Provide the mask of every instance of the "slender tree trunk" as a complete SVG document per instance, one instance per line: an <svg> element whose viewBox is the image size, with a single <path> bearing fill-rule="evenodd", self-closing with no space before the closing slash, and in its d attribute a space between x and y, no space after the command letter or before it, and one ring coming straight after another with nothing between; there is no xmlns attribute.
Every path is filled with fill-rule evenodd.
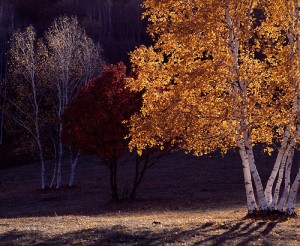
<svg viewBox="0 0 300 246"><path fill-rule="evenodd" d="M130 196L130 200L135 200L136 198L136 193L137 189L139 186L145 174L146 170L148 166L149 160L149 154L147 154L146 158L145 156L144 164L142 170L140 170L140 165L142 161L139 157L138 154L136 158L135 176L133 184L133 188L131 193Z"/></svg>
<svg viewBox="0 0 300 246"><path fill-rule="evenodd" d="M250 166L247 153L245 147L244 147L242 138L239 135L238 137L238 143L239 151L242 161L243 166L243 170L245 185L246 195L247 201L248 213L250 214L257 210L256 200L255 199L254 192L252 184L251 174L250 170Z"/></svg>
<svg viewBox="0 0 300 246"><path fill-rule="evenodd" d="M270 206L270 210L273 211L276 209L276 206L278 202L280 190L284 174L284 172L288 156L288 151L287 149L283 157L279 171L279 173L276 185L274 192L273 198L272 202Z"/></svg>
<svg viewBox="0 0 300 246"><path fill-rule="evenodd" d="M78 161L80 155L80 151L77 152L74 159L72 158L72 154L70 150L70 159L71 171L69 183L69 187L72 187L74 184L75 175L75 171Z"/></svg>
<svg viewBox="0 0 300 246"><path fill-rule="evenodd" d="M299 168L298 173L293 183L290 191L289 196L287 203L286 212L287 214L291 215L295 214L296 200L298 191L300 184L300 170Z"/></svg>
<svg viewBox="0 0 300 246"><path fill-rule="evenodd" d="M293 161L294 154L294 150L293 148L288 156L288 159L286 164L285 175L285 184L284 191L278 206L277 210L283 212L284 208L284 207L286 204L290 190L290 181L291 169Z"/></svg>
<svg viewBox="0 0 300 246"><path fill-rule="evenodd" d="M56 180L57 168L57 160L55 160L53 172L52 178L50 186L50 188L53 188L55 180Z"/></svg>
<svg viewBox="0 0 300 246"><path fill-rule="evenodd" d="M54 166L52 178L50 186L50 188L53 188L55 180L56 180L57 164L57 148L54 137L51 130L50 131L50 136L53 144L54 158Z"/></svg>
<svg viewBox="0 0 300 246"><path fill-rule="evenodd" d="M267 202L270 207L271 204L273 199L272 192L273 186L279 170L283 157L287 147L288 139L290 135L291 125L288 125L288 126L285 131L283 137L283 142L281 147L279 151L273 168L270 176L269 177L267 184L264 191Z"/></svg>
<svg viewBox="0 0 300 246"><path fill-rule="evenodd" d="M42 189L46 189L45 170L44 151L43 147L40 133L39 118L39 106L37 100L36 92L35 79L34 79L35 77L33 75L32 83L33 97L33 101L35 113L34 123L35 125L36 139L38 147L39 155L41 166L41 183Z"/></svg>
<svg viewBox="0 0 300 246"><path fill-rule="evenodd" d="M45 164L44 157L43 148L41 143L39 139L38 141L39 157L40 158L41 170L41 185L42 189L45 189L46 188L45 171Z"/></svg>
<svg viewBox="0 0 300 246"><path fill-rule="evenodd" d="M61 170L63 158L63 147L61 139L63 128L62 122L61 124L60 122L59 131L59 136L58 153L58 159L57 174L57 178L56 176L57 181L56 186L57 189L61 187Z"/></svg>
<svg viewBox="0 0 300 246"><path fill-rule="evenodd" d="M249 134L250 133L246 130L244 130L244 135L245 141L246 151L248 155L250 168L251 172L256 188L259 205L259 209L263 211L269 210L268 209L268 207L266 199L265 199L263 186L258 172L256 167L255 162L252 144Z"/></svg>
<svg viewBox="0 0 300 246"><path fill-rule="evenodd" d="M117 181L117 163L116 161L112 161L109 163L110 177L110 181L112 196L112 201L114 202L118 202L119 200L118 188Z"/></svg>

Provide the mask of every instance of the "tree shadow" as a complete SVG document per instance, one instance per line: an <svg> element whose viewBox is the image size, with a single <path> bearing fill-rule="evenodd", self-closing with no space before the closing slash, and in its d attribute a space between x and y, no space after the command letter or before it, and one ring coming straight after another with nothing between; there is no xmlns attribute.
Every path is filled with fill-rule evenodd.
<svg viewBox="0 0 300 246"><path fill-rule="evenodd" d="M82 230L55 236L48 236L38 231L18 231L14 230L0 235L0 244L7 245L97 245L119 245L123 244L130 245L151 245L182 244L187 243L190 245L211 245L215 246L220 245L247 245L259 242L263 245L277 244L274 237L270 234L280 221L262 221L249 220L245 221L230 221L226 224L213 222L204 223L196 228L190 229L186 229L178 227L174 228L167 227L162 224L157 225L153 223L147 227L135 228L135 229L119 225L106 228L97 228ZM285 240L300 240L299 235L285 237Z"/></svg>

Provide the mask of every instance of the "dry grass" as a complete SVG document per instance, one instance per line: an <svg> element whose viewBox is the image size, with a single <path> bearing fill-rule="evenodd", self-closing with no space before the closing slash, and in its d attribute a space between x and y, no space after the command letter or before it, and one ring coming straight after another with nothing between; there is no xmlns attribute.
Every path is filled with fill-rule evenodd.
<svg viewBox="0 0 300 246"><path fill-rule="evenodd" d="M300 218L263 220L244 219L246 212L242 174L239 160L236 155L231 155L224 159L217 156L209 158L197 158L177 153L163 160L149 172L139 192L139 197L144 198L134 203L124 203L115 205L108 203L109 195L107 172L103 166L96 164L97 160L90 158L82 159L78 170L77 185L74 189L49 190L44 192L38 190L38 166L32 165L0 171L0 245L287 245L300 245ZM271 166L271 162L262 156L260 168L264 182ZM133 173L126 164L120 172L127 178ZM119 177L123 186L131 186L125 178ZM69 171L66 166L65 172Z"/></svg>

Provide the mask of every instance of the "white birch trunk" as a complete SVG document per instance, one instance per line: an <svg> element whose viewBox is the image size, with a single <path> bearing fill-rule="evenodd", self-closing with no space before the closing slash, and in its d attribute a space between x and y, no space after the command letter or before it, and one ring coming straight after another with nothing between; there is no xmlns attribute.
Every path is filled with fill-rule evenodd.
<svg viewBox="0 0 300 246"><path fill-rule="evenodd" d="M284 191L279 203L277 210L283 212L284 208L284 207L286 204L290 190L290 181L291 169L293 161L294 153L294 149L292 149L288 156L288 159L286 164L285 175L285 184Z"/></svg>
<svg viewBox="0 0 300 246"><path fill-rule="evenodd" d="M55 180L56 180L57 166L57 161L55 160L53 172L52 178L50 186L50 188L53 188Z"/></svg>
<svg viewBox="0 0 300 246"><path fill-rule="evenodd" d="M289 147L285 152L283 157L281 163L279 171L279 173L276 185L274 192L273 198L272 202L270 206L270 210L273 211L276 209L276 206L278 202L280 189L281 187L282 182L284 174L284 172L288 156L290 149Z"/></svg>
<svg viewBox="0 0 300 246"><path fill-rule="evenodd" d="M39 149L39 153L41 168L41 188L44 189L46 188L45 171L45 163L44 158L43 149L41 145L40 140L38 143Z"/></svg>
<svg viewBox="0 0 300 246"><path fill-rule="evenodd" d="M70 153L70 157L71 171L70 178L68 186L71 187L74 185L75 174L75 170L77 165L80 154L80 152L79 150L76 154L75 158L73 160L72 155L71 151Z"/></svg>
<svg viewBox="0 0 300 246"><path fill-rule="evenodd" d="M287 202L286 213L290 215L291 215L295 214L296 200L298 191L300 184L300 169L299 169L295 180L294 181L290 190L289 197Z"/></svg>
<svg viewBox="0 0 300 246"><path fill-rule="evenodd" d="M257 210L256 200L255 199L254 192L252 184L252 180L251 175L249 162L247 153L243 144L243 141L239 135L238 143L240 156L241 156L243 168L243 172L245 185L246 194L247 202L248 213L250 214Z"/></svg>
<svg viewBox="0 0 300 246"><path fill-rule="evenodd" d="M266 200L269 207L271 204L273 199L272 192L273 186L279 170L282 160L283 157L287 147L288 139L290 135L291 127L291 125L288 125L283 135L283 142L281 147L279 151L273 168L270 176L269 177L267 184L264 191Z"/></svg>
<svg viewBox="0 0 300 246"><path fill-rule="evenodd" d="M264 195L264 191L260 176L258 172L256 167L255 162L252 144L248 131L249 130L244 130L244 136L245 140L246 151L248 155L250 168L254 183L256 188L259 206L259 209L263 211L269 210L268 209L268 205Z"/></svg>
<svg viewBox="0 0 300 246"><path fill-rule="evenodd" d="M61 139L63 128L62 124L60 124L59 129L59 136L58 153L58 163L57 168L56 187L57 189L61 187L61 180L62 180L61 176L61 172L63 157L63 145L61 141Z"/></svg>

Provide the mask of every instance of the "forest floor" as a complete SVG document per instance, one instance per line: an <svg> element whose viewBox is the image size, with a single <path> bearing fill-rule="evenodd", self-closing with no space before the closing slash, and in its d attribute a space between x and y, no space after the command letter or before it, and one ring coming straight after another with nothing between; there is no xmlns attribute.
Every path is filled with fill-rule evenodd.
<svg viewBox="0 0 300 246"><path fill-rule="evenodd" d="M109 203L110 196L108 172L105 166L101 164L97 158L89 157L81 158L77 172L75 188L62 187L58 190L52 190L40 191L39 186L39 164L33 164L0 170L0 245L286 245L300 245L300 217L288 218L245 219L246 206L241 163L238 155L231 153L224 157L218 155L198 158L178 152L168 156L161 160L149 170L138 192L139 200L132 203L126 202L118 204ZM132 182L133 164L124 164L120 170L120 190L126 192ZM260 154L258 161L258 167L265 184L274 158ZM66 184L69 171L67 163L65 165L63 176ZM50 161L47 166L49 175L53 167ZM299 165L299 156L297 156L295 166ZM297 213L300 214L300 199L298 205Z"/></svg>

